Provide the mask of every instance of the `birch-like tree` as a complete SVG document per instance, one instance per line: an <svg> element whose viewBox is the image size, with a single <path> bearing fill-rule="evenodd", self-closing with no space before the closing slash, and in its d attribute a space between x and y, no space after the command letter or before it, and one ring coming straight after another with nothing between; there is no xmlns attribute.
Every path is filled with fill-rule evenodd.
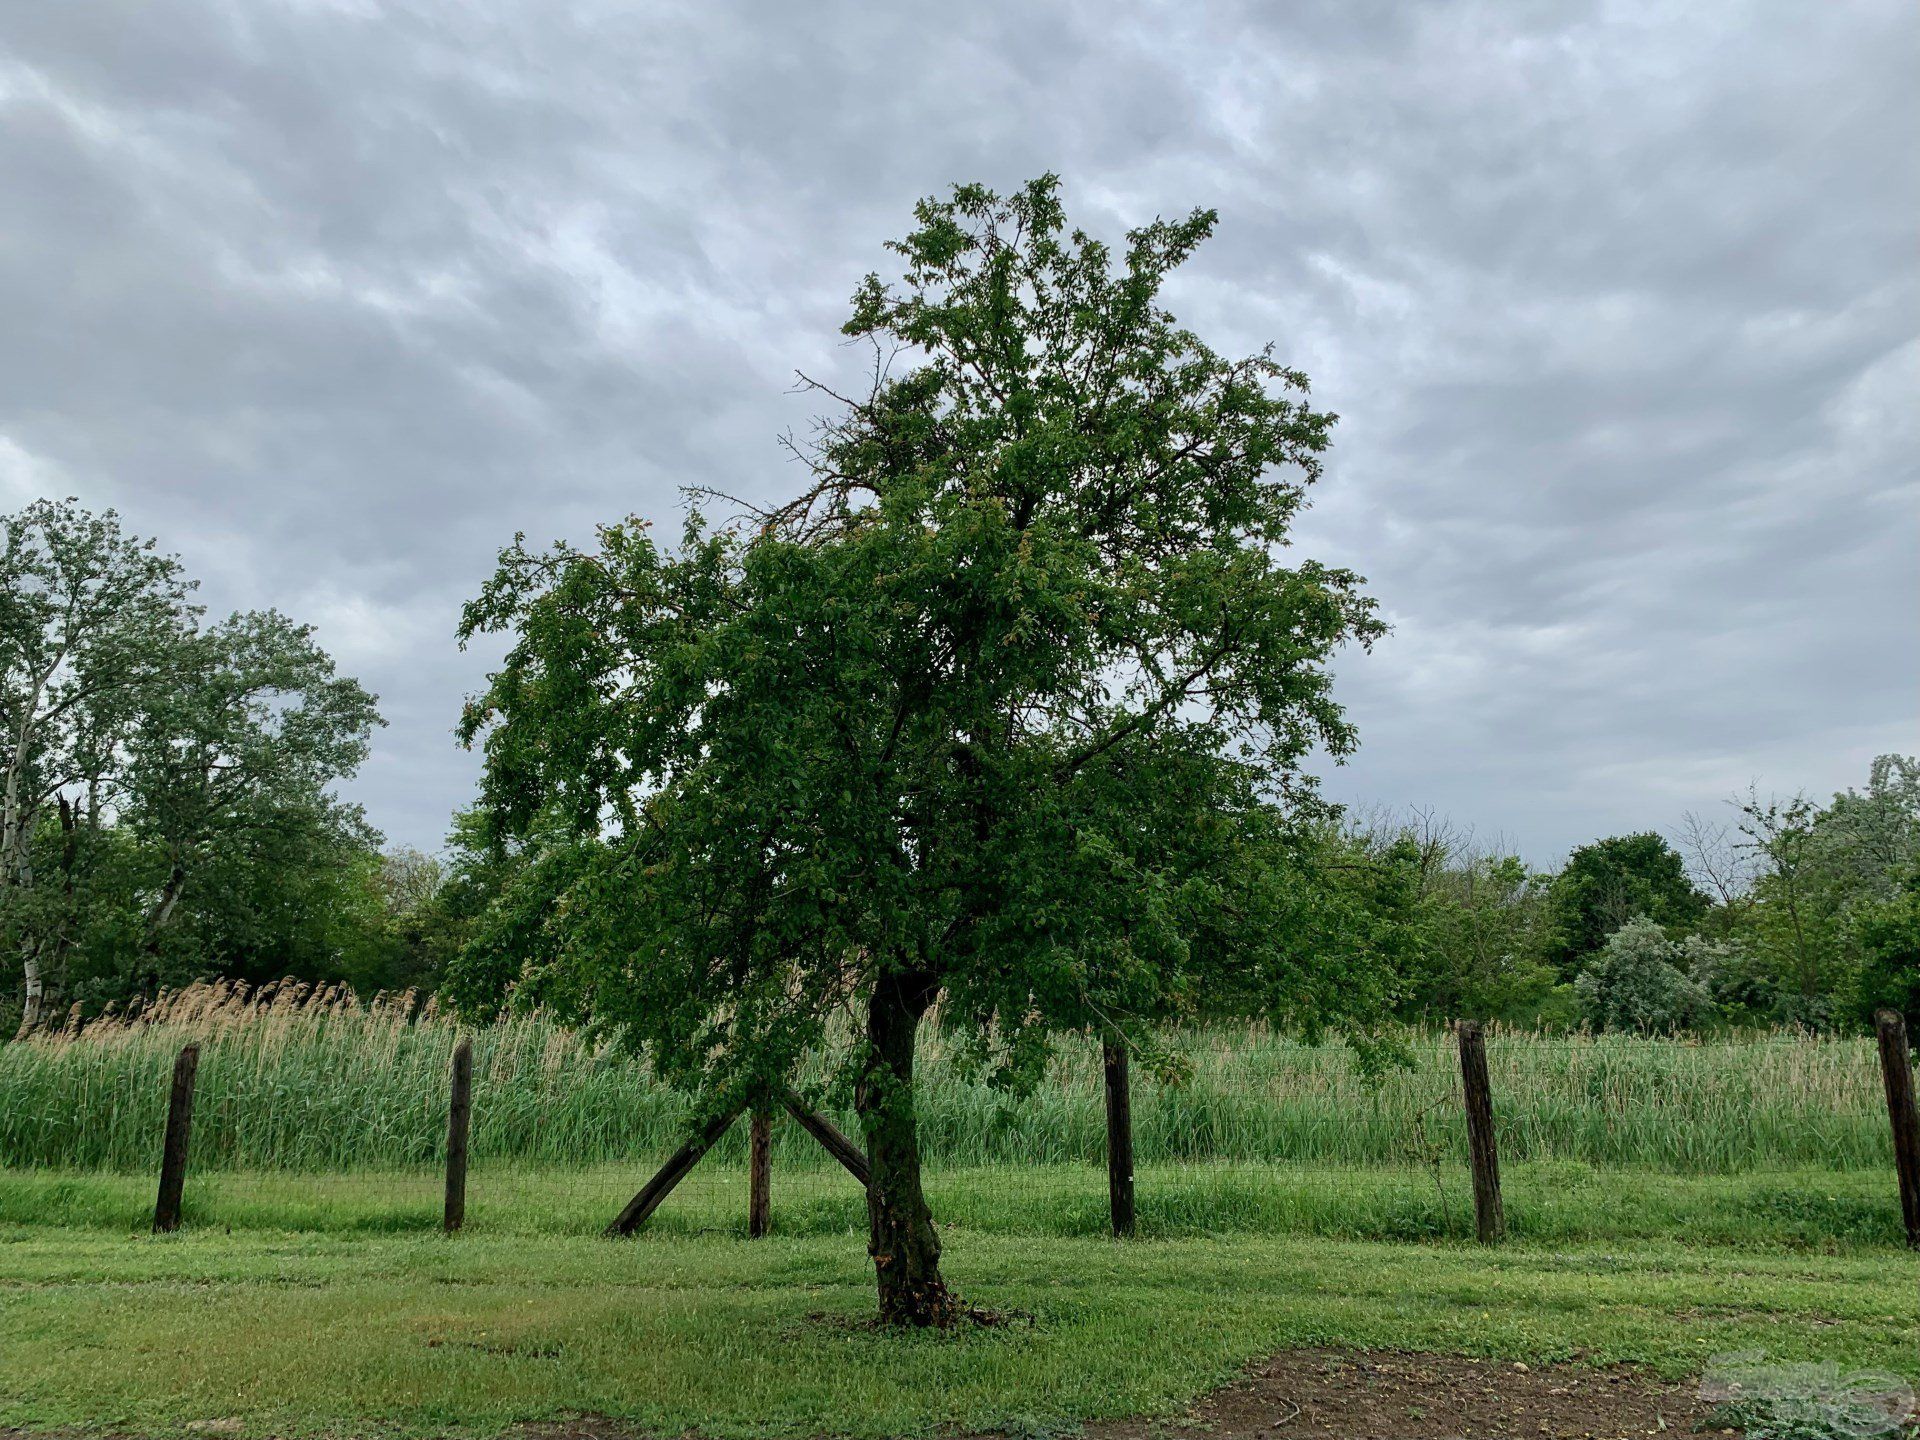
<svg viewBox="0 0 1920 1440"><path fill-rule="evenodd" d="M57 813L63 838L58 854L70 865L77 860L79 830L98 824L114 796L124 742L192 630L198 613L177 560L124 533L114 512L91 514L71 500L42 500L0 520L0 734L5 768L0 780L0 925L16 956L23 982L22 1034L40 1023L47 971L68 935L36 886L33 839L42 823Z"/></svg>

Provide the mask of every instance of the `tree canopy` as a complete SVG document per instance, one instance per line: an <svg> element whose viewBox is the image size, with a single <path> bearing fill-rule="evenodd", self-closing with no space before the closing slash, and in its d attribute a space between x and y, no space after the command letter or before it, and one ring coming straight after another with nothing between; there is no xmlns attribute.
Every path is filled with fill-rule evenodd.
<svg viewBox="0 0 1920 1440"><path fill-rule="evenodd" d="M49 993L78 1001L135 992L205 973L276 975L315 963L320 937L337 933L355 859L371 859L375 840L356 811L335 801L328 787L359 764L378 719L372 697L333 666L308 629L272 611L244 613L207 625L177 560L124 533L114 512L90 513L70 501L40 501L0 520L0 719L5 746L0 824L0 932L21 966L23 1034L38 1025Z"/></svg>
<svg viewBox="0 0 1920 1440"><path fill-rule="evenodd" d="M1300 763L1316 745L1340 756L1355 740L1330 691L1328 656L1381 630L1357 575L1284 553L1334 420L1308 405L1306 378L1264 351L1234 360L1215 353L1160 306L1162 284L1214 229L1211 211L1139 227L1119 252L1066 224L1056 180L1047 176L1006 197L972 185L919 205L893 284L871 275L858 289L846 333L873 343L872 383L856 398L812 386L828 404L797 494L758 508L707 493L675 546L638 518L603 526L592 549L511 547L464 619L462 637L503 630L513 648L461 728L485 749L484 811L502 838L560 822L581 839L546 851L520 957L482 944L455 984L482 1006L511 990L620 1027L666 1075L717 1097L773 1082L852 1014L858 1039L843 1052L873 1163L871 1242L885 1318L931 1324L953 1313L920 1183L912 1104L913 1035L931 1007L1011 1084L1033 1074L1051 1032L1091 1026L1139 1038L1153 1018L1248 1007L1304 1027L1367 1026L1386 1009L1391 967L1362 942L1313 951L1282 925L1290 834L1317 807Z"/></svg>
<svg viewBox="0 0 1920 1440"><path fill-rule="evenodd" d="M1599 840L1576 849L1552 885L1552 907L1558 931L1555 959L1568 975L1603 946L1609 935L1634 916L1645 916L1661 926L1685 928L1696 924L1707 909L1707 899L1694 887L1681 854L1657 832L1645 832Z"/></svg>

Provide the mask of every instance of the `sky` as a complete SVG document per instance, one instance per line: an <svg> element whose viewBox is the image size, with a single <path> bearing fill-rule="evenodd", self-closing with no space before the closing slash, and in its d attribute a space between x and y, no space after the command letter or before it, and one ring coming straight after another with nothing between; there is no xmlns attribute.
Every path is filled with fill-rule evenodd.
<svg viewBox="0 0 1920 1440"><path fill-rule="evenodd" d="M1358 807L1424 808L1545 865L1597 835L1675 827L1743 788L1822 795L1863 780L1874 753L1920 749L1920 8L1907 1L1288 0L1284 3L561 3L557 0L90 0L0 7L0 508L71 493L179 553L214 612L271 606L312 624L341 667L378 692L388 724L347 793L392 842L436 849L478 773L451 730L498 652L456 648L457 615L515 533L589 541L593 524L634 513L676 523L687 484L771 497L797 482L776 438L811 417L793 372L835 380L864 363L838 336L855 284L910 226L913 201L964 180L1005 188L1057 171L1072 220L1102 236L1207 205L1220 227L1168 290L1169 307L1220 351L1274 346L1342 420L1297 552L1365 573L1393 634L1334 667L1362 745L1325 788Z"/></svg>

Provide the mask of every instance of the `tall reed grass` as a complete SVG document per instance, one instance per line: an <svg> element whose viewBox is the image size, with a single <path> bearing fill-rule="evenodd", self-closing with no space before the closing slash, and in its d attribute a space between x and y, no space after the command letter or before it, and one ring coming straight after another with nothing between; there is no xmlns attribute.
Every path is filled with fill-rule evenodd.
<svg viewBox="0 0 1920 1440"><path fill-rule="evenodd" d="M461 1027L411 994L361 1002L344 990L198 985L169 995L135 1016L107 1017L78 1033L0 1046L0 1166L145 1171L156 1158L172 1059L185 1041L202 1045L192 1147L198 1167L319 1172L434 1165L441 1155L449 1057ZM1487 1045L1504 1156L1515 1161L1560 1160L1703 1175L1794 1168L1844 1170L1886 1166L1890 1157L1871 1042L1784 1032L1696 1041L1494 1032ZM1354 1167L1460 1162L1464 1153L1454 1046L1445 1034L1410 1035L1411 1066L1369 1083L1338 1047L1311 1048L1251 1024L1180 1032L1169 1037L1189 1072L1177 1085L1136 1078L1136 1153L1142 1165L1248 1162ZM657 1159L683 1140L690 1106L628 1055L539 1016L519 1016L474 1032L474 1161L566 1167ZM1036 1095L1013 1100L960 1073L949 1046L933 1033L924 1046L920 1100L923 1148L932 1167L1097 1163L1104 1147L1100 1060L1092 1044L1066 1043ZM828 1163L795 1126L778 1131L779 1159L788 1166ZM744 1143L737 1126L720 1157Z"/></svg>

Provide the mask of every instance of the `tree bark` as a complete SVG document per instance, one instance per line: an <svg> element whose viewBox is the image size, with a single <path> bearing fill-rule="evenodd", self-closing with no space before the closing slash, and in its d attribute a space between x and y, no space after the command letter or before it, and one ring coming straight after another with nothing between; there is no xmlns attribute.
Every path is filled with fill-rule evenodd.
<svg viewBox="0 0 1920 1440"><path fill-rule="evenodd" d="M157 953L161 934L170 924L186 881L186 874L183 863L177 857L172 864L159 896L148 917L148 951Z"/></svg>
<svg viewBox="0 0 1920 1440"><path fill-rule="evenodd" d="M856 1107L868 1140L870 1251L875 1265L880 1319L883 1323L921 1327L949 1325L961 1308L940 1274L941 1248L923 1192L914 1100L914 1060L918 1025L939 991L937 979L922 972L887 972L878 977L869 1006L868 1051L856 1089Z"/></svg>
<svg viewBox="0 0 1920 1440"><path fill-rule="evenodd" d="M38 942L30 938L24 945L22 959L24 986L24 1000L21 1020L14 1038L18 1040L27 1037L37 1029L41 1020L44 992L44 983L38 957Z"/></svg>
<svg viewBox="0 0 1920 1440"><path fill-rule="evenodd" d="M22 938L21 960L23 977L23 1009L20 1023L14 1038L18 1040L29 1036L41 1023L44 994L44 974L40 959L40 941L30 933ZM24 896L31 890L33 877L30 861L19 836L8 836L7 844L21 847L7 857L5 874L0 874L0 883L15 896Z"/></svg>

